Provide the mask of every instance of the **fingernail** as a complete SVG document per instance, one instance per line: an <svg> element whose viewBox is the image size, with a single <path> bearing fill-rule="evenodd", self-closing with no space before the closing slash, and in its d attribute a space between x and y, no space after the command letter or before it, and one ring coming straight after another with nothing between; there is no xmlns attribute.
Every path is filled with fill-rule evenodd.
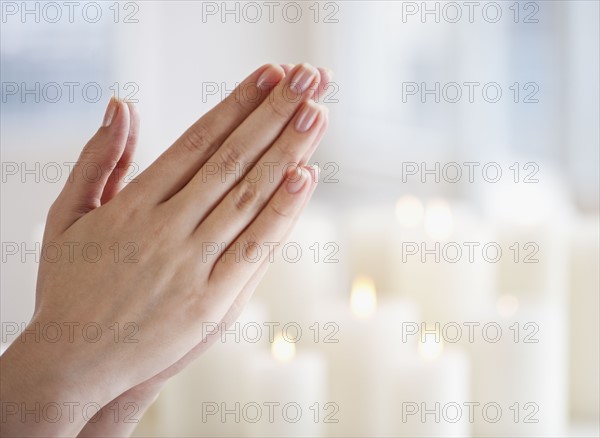
<svg viewBox="0 0 600 438"><path fill-rule="evenodd" d="M308 171L302 167L298 167L299 171L292 171L288 176L287 189L288 193L293 194L300 192L306 183L308 176Z"/></svg>
<svg viewBox="0 0 600 438"><path fill-rule="evenodd" d="M296 120L295 127L297 131L302 133L306 132L311 129L315 122L319 113L319 108L315 103L307 102L303 107L301 111Z"/></svg>
<svg viewBox="0 0 600 438"><path fill-rule="evenodd" d="M119 105L118 104L118 100L113 96L110 100L105 113L102 125L102 127L109 127L112 122L117 111Z"/></svg>
<svg viewBox="0 0 600 438"><path fill-rule="evenodd" d="M312 181L314 182L318 182L319 180L320 169L317 163L314 164L309 166L306 166L307 169L310 173L312 177Z"/></svg>
<svg viewBox="0 0 600 438"><path fill-rule="evenodd" d="M330 82L334 75L334 71L326 67L322 67L321 69L320 67L321 73L321 82Z"/></svg>
<svg viewBox="0 0 600 438"><path fill-rule="evenodd" d="M257 82L257 87L262 88L266 86L272 86L279 82L283 76L279 70L271 65L263 71L259 78Z"/></svg>
<svg viewBox="0 0 600 438"><path fill-rule="evenodd" d="M310 64L302 64L291 80L289 86L299 94L304 93L310 86L314 81L315 78L318 74L318 70Z"/></svg>

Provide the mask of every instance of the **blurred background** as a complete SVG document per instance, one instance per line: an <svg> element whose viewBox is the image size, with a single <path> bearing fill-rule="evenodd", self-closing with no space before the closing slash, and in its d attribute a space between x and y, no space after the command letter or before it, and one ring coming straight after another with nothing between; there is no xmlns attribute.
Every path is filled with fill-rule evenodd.
<svg viewBox="0 0 600 438"><path fill-rule="evenodd" d="M321 182L313 201L239 321L203 357L171 381L135 431L142 436L599 436L599 411L599 5L598 1L406 2L347 1L253 2L136 1L128 2L2 2L1 42L2 264L1 323L27 322L33 312L38 249L47 210L66 180L70 164L99 125L111 94L136 102L142 117L141 140L132 174L138 174L198 118L228 94L243 77L265 62L306 63L333 68L336 77L318 100L330 107L330 128L312 161L321 165ZM15 338L2 334L2 350Z"/></svg>

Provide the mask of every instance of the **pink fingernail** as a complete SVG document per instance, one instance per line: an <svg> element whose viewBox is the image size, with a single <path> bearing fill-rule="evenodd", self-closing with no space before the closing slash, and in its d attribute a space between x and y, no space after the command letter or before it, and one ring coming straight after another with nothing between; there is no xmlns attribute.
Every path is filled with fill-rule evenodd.
<svg viewBox="0 0 600 438"><path fill-rule="evenodd" d="M268 66L262 73L257 81L257 87L262 88L268 86L272 87L278 82L280 81L283 75L280 74L280 71L272 66Z"/></svg>
<svg viewBox="0 0 600 438"><path fill-rule="evenodd" d="M315 164L308 166L306 166L307 169L310 173L312 177L312 181L316 183L318 183L319 179L320 170L319 166L315 163Z"/></svg>
<svg viewBox="0 0 600 438"><path fill-rule="evenodd" d="M321 74L321 83L328 82L332 79L334 74L333 70L330 69L325 67L323 67L319 69Z"/></svg>
<svg viewBox="0 0 600 438"><path fill-rule="evenodd" d="M102 127L109 127L112 122L117 111L119 105L118 104L118 100L113 96L110 100L106 110L105 113L102 125Z"/></svg>
<svg viewBox="0 0 600 438"><path fill-rule="evenodd" d="M289 86L295 91L299 94L304 93L310 86L314 81L315 78L318 74L318 70L310 64L302 64L290 82Z"/></svg>
<svg viewBox="0 0 600 438"><path fill-rule="evenodd" d="M288 175L287 189L288 193L293 194L300 192L305 185L308 178L308 171L303 168L296 168L301 170L298 172L291 172L291 175Z"/></svg>
<svg viewBox="0 0 600 438"><path fill-rule="evenodd" d="M307 102L302 109L296 120L295 126L296 130L302 133L306 132L311 129L315 122L319 113L319 108L315 103Z"/></svg>

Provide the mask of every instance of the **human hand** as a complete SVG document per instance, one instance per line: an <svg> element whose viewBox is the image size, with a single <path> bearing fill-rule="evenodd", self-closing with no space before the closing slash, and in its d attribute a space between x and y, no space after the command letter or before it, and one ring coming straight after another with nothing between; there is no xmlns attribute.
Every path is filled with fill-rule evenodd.
<svg viewBox="0 0 600 438"><path fill-rule="evenodd" d="M265 270L268 251L256 252L264 243L281 241L301 211L317 183L309 168L301 168L298 178L283 171L287 163L306 163L328 121L323 108L309 101L320 79L317 69L304 65L294 68L286 78L280 66L269 66L250 76L241 86L259 82L265 100L251 102L234 94L194 124L182 137L135 181L119 192L119 178L109 178L132 150L136 133L135 112L125 103L112 102L110 124L100 129L81 154L80 163L95 162L102 168L102 177L92 183L78 174L77 168L49 212L43 247L51 243L64 247L73 242L97 244L105 255L91 264L76 247L73 258L41 263L38 278L36 310L30 326L66 322L80 326L93 322L107 331L116 323L135 322L137 343L114 342L111 335L92 343L76 337L74 342L60 342L14 343L2 358L3 400L15 399L24 403L47 400L91 401L102 406L119 395L167 370L197 347L204 321L219 321L239 306L239 298ZM75 421L71 425L60 422L27 429L28 434L72 433L81 429L83 423ZM130 264L115 262L110 247L121 247L128 242L136 243L138 262ZM263 178L244 178L244 170L262 169ZM3 425L4 430L22 432L17 421ZM217 250L207 252L207 243L217 244Z"/></svg>
<svg viewBox="0 0 600 438"><path fill-rule="evenodd" d="M103 407L94 420L87 423L78 436L82 437L109 436L129 436L135 428L145 412L156 400L162 388L169 379L183 370L209 348L220 336L220 331L204 333L204 338L197 343L185 356L166 369L149 379L128 390ZM269 265L264 261L258 270L244 287L218 325L219 328L227 327L237 319L266 272ZM331 71L319 67L320 80L316 95L323 95L331 79ZM135 412L131 421L125 421L125 416L115 416L114 411L127 406L135 406ZM323 123L316 137L313 141L313 151L326 131L327 123ZM293 71L294 65L281 64L286 75ZM310 193L304 201L303 209L310 198ZM242 85L233 92L241 94ZM131 127L137 132L137 123ZM303 162L308 161L309 157L305 156ZM123 163L123 168L127 168L127 163ZM317 186L313 186L311 193ZM116 417L122 421L115 421ZM326 111L325 116L329 116ZM286 240L287 236L281 240Z"/></svg>

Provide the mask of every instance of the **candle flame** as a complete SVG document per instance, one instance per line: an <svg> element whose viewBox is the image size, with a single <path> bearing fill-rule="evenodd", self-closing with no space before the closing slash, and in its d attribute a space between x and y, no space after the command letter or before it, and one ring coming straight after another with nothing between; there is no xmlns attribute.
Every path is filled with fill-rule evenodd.
<svg viewBox="0 0 600 438"><path fill-rule="evenodd" d="M358 277L353 283L350 302L352 311L356 316L362 319L370 317L376 311L376 292L373 280L367 277Z"/></svg>
<svg viewBox="0 0 600 438"><path fill-rule="evenodd" d="M286 362L291 360L295 356L295 352L296 348L294 343L287 341L282 335L278 334L275 337L273 342L271 346L271 353L275 359L281 362Z"/></svg>

